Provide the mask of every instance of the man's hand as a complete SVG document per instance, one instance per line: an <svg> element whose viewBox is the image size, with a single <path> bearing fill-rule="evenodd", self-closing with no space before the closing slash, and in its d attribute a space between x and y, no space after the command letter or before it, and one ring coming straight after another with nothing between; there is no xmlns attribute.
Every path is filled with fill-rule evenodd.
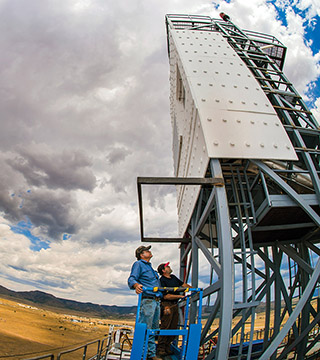
<svg viewBox="0 0 320 360"><path fill-rule="evenodd" d="M143 292L143 285L137 283L133 285L134 288L136 293L139 294Z"/></svg>

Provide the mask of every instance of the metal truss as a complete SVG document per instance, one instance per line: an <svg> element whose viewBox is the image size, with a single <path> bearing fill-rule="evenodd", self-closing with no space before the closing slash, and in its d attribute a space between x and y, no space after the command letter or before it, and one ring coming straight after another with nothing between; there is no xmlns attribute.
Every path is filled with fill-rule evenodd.
<svg viewBox="0 0 320 360"><path fill-rule="evenodd" d="M216 359L314 359L319 356L317 347L320 337L320 301L318 287L320 272L320 252L319 245L320 235L319 126L299 94L282 72L286 49L278 40L269 35L241 30L230 21L225 21L198 16L170 15L166 16L166 25L182 29L220 32L251 71L274 108L294 147L298 157L298 161L265 161L249 159L211 159L205 179L220 179L218 184L202 184L199 178L196 182L201 188L200 194L185 236L174 241L180 242L180 276L189 281L190 276L193 287L199 287L199 254L207 261L210 270L206 278L203 296L207 304L206 318L202 329L200 353L205 360ZM190 313L191 321L196 317L197 309L195 305ZM144 241L143 225L141 221L141 233ZM143 215L140 207L141 220Z"/></svg>

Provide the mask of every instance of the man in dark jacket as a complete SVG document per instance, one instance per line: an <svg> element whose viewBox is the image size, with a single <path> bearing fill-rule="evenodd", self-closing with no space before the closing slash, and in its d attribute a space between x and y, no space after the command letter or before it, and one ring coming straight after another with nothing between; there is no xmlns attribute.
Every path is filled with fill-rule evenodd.
<svg viewBox="0 0 320 360"><path fill-rule="evenodd" d="M166 291L161 302L161 322L160 329L164 330L167 329L177 329L179 318L178 307L177 303L179 299L185 297L181 293ZM158 266L158 272L161 276L160 281L162 287L191 287L172 274L172 270L168 263L163 263ZM158 355L163 356L173 354L170 347L172 342L175 338L175 336L159 336L158 345Z"/></svg>

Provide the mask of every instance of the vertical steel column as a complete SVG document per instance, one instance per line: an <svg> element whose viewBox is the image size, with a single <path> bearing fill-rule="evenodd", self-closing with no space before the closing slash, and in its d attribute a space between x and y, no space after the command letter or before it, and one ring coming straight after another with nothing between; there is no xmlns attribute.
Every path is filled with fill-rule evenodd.
<svg viewBox="0 0 320 360"><path fill-rule="evenodd" d="M281 259L282 255L279 250L277 246L272 246L272 249L274 265L275 280L274 285L274 315L273 328L274 330L273 337L280 331L281 319L281 308L282 300L281 302L280 279L281 275L280 273L281 263ZM271 360L275 360L276 358L276 353L272 355Z"/></svg>
<svg viewBox="0 0 320 360"><path fill-rule="evenodd" d="M263 348L265 349L268 345L270 334L270 326L271 306L271 295L270 286L268 286L266 293L266 297L265 322L265 330L263 342ZM270 278L270 269L269 264L265 261L265 266L266 282L268 282ZM264 247L264 253L268 258L268 254L269 250L267 246Z"/></svg>
<svg viewBox="0 0 320 360"><path fill-rule="evenodd" d="M215 187L216 214L217 218L217 232L219 248L219 255L222 272L221 280L220 301L221 307L220 314L219 333L216 358L218 360L225 360L228 358L231 332L234 298L234 279L233 256L233 250L231 233L231 229L227 198L225 187ZM210 165L212 176L217 177L223 177L221 166L219 160L215 159L210 159Z"/></svg>
<svg viewBox="0 0 320 360"><path fill-rule="evenodd" d="M192 236L191 234L192 244L192 266L191 283L192 287L197 288L198 286L198 278L199 256L199 252L198 245L196 239L196 219L194 215L191 221L191 230ZM197 304L196 300L191 302L190 311L190 324L196 323L195 322L195 321L197 313Z"/></svg>
<svg viewBox="0 0 320 360"><path fill-rule="evenodd" d="M310 308L311 306L309 301L303 308L301 313L300 328L300 335L304 329L306 329L309 324L310 320ZM309 252L305 244L302 243L298 245L299 253L300 257L308 264L310 264ZM301 339L297 347L297 352L298 358L304 358L304 352L307 346L308 335ZM300 285L303 292L307 285L310 278L309 274L300 267Z"/></svg>

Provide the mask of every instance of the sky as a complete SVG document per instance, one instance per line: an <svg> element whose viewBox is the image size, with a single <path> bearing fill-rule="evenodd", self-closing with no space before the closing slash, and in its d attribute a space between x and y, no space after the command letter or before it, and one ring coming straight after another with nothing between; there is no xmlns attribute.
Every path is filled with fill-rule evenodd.
<svg viewBox="0 0 320 360"><path fill-rule="evenodd" d="M0 284L16 291L41 290L63 298L103 304L132 305L137 301L135 293L127 288L127 280L134 258L134 251L140 244L140 238L136 182L137 176L173 176L172 143L169 97L169 68L164 17L167 13L207 15L217 19L221 11L228 14L234 23L243 28L268 33L277 37L288 48L284 72L320 121L320 4L315 0L230 0L226 1L172 0L123 1L95 0L0 0L0 108L1 112L0 123ZM144 187L146 236L177 236L177 225L175 190L170 187ZM178 245L154 244L152 264L156 268L159 263L170 261L174 271L178 274L179 254ZM208 278L206 262L201 259L200 286Z"/></svg>

